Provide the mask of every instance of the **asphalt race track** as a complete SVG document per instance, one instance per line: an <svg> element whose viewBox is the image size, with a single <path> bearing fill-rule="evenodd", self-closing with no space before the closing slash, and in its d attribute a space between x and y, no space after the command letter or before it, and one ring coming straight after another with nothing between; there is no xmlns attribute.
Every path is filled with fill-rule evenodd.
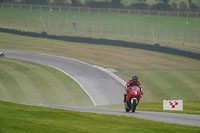
<svg viewBox="0 0 200 133"><path fill-rule="evenodd" d="M77 60L61 57L51 55L43 54L30 53L19 51L14 51L6 50L4 51L6 58L12 58L27 61L29 61L48 66L53 67L63 72L64 72L71 77L76 81L77 81L82 88L88 95L93 102L95 106L103 105L118 104L122 104L123 99L124 89L123 85L113 78L108 74L99 69L96 68L91 65Z"/></svg>
<svg viewBox="0 0 200 133"><path fill-rule="evenodd" d="M180 114L171 113L153 112L141 111L137 111L134 113L128 112L130 113L128 113L123 110L105 109L82 107L69 107L53 106L43 105L43 107L53 108L60 109L76 111L83 112L88 112L100 114L107 114L116 115L132 117L140 118L149 120L153 120L155 121L171 123L185 125L196 126L200 127L200 115L196 115ZM39 106L41 105L37 105L35 106Z"/></svg>
<svg viewBox="0 0 200 133"><path fill-rule="evenodd" d="M93 102L95 106L103 105L118 104L122 104L122 102L124 91L124 86L115 79L105 72L89 64L76 60L68 58L50 55L44 54L26 52L9 50L4 50L5 56L7 58L17 59L21 60L34 62L40 64L49 66L57 69L63 72L73 78L82 88L88 95ZM125 115L123 116L135 117L145 119L165 122L172 123L187 125L198 126L200 127L200 115L175 114L169 113L149 112L137 111L134 113L125 113L124 109L120 110L114 110L102 109L83 107L64 107L49 105L41 105L44 107L61 109L77 111L86 112L90 112L102 114Z"/></svg>

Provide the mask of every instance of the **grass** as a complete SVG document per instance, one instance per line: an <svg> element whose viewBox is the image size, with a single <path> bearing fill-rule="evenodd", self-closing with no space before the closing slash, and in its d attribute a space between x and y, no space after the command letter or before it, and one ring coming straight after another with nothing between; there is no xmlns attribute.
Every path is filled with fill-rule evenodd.
<svg viewBox="0 0 200 133"><path fill-rule="evenodd" d="M73 58L92 64L98 65L107 68L113 68L117 70L117 74L123 79L127 81L133 74L137 74L142 83L144 90L144 96L141 102L155 102L162 101L165 99L181 99L185 101L200 101L200 92L199 94L200 79L199 74L200 76L200 61L183 57L141 50L126 48L109 46L105 46L92 44L74 43L55 40L49 39L36 38L14 35L10 34L0 33L0 48L7 49L13 49L18 50L35 52L44 53L56 55Z"/></svg>
<svg viewBox="0 0 200 133"><path fill-rule="evenodd" d="M179 69L172 70L146 70L124 71L120 71L119 74L122 77L131 77L132 73L137 73L142 80L143 84L143 87L147 89L145 89L145 95L148 95L143 98L144 101L161 101L165 99L181 99L185 101L200 101L199 88L199 82L198 80L200 75L200 71L197 69L193 71L192 69L187 69L183 70Z"/></svg>
<svg viewBox="0 0 200 133"><path fill-rule="evenodd" d="M41 12L33 10L34 11L19 9L1 9L0 16L1 20L0 23L1 27L12 28L28 31L38 32L45 31L49 34L64 35L74 36L91 37L98 38L117 39L136 42L140 42L154 44L159 42L161 45L179 48L193 51L200 52L198 42L199 44L200 26L200 18L173 17L136 15L110 14L82 13L70 12L59 12L55 11L51 12L47 11L43 11ZM76 26L72 25L75 21Z"/></svg>
<svg viewBox="0 0 200 133"><path fill-rule="evenodd" d="M46 39L26 37L22 36L0 33L0 48L44 53L57 55L74 58L93 64L101 66L114 68L118 70L117 74L127 81L133 73L138 74L144 86L144 95L143 100L138 107L138 110L159 111L161 110L161 103L159 102L154 103L155 101L159 101L163 98L178 98L180 97L186 100L198 101L196 102L190 102L196 104L191 104L188 102L184 102L184 112L192 114L199 114L199 87L200 81L199 74L200 62L197 60L176 56L141 50L107 46L94 45L77 43L73 43ZM104 132L108 133L127 132L149 133L160 132L165 133L172 132L176 133L193 132L200 132L200 128L198 127L185 126L151 121L121 116L104 115L100 115L89 113L83 113L68 111L43 108L21 105L4 102L0 102L0 132L6 133L21 132L49 132L47 133L56 132ZM35 80L37 81L31 80L33 75L26 74L30 72L34 75L40 75L40 79L47 80L46 77L51 79L51 80L57 77L62 77L57 81L56 85L68 85L66 79L65 75L52 69L42 66L30 63L10 60L0 59L0 65L8 66L9 70L4 67L0 70L7 74L8 81L0 79L0 83L4 82L13 89L13 84L16 84L16 88L23 83L31 83L42 87L42 91L47 86L48 88L54 85L40 85L41 81ZM20 67L12 67L10 64L1 62L12 61ZM13 80L9 79L7 73L11 73L10 77L19 76L15 78L21 81L15 80L17 83ZM13 98L21 98L22 94L16 93L18 95L13 95ZM5 91L0 93L0 97L4 97ZM171 90L175 91L174 95L170 97ZM85 100L82 100L81 104L85 104ZM42 74L49 76L42 77ZM52 87L50 91L55 91ZM32 85L27 88L31 88L34 86ZM67 94L73 94L73 91ZM2 78L2 74L0 74L0 78ZM150 105L147 101L151 101ZM39 76L35 76L36 79Z"/></svg>
<svg viewBox="0 0 200 133"><path fill-rule="evenodd" d="M183 101L183 111L175 111L163 110L163 103L161 102L140 102L139 105L138 105L136 110L139 111L143 111L160 112L177 113L185 114L200 115L200 102L198 101L194 102L188 101ZM103 108L116 109L120 109L120 110L124 109L124 105L120 104L118 104L114 105L101 106L98 108Z"/></svg>
<svg viewBox="0 0 200 133"><path fill-rule="evenodd" d="M92 102L84 91L80 87L80 86L69 77L63 73L51 68L44 66L32 63L0 58L0 100L3 100L17 103L30 104L37 104L56 105L60 105L64 106L68 105L87 106L93 106Z"/></svg>
<svg viewBox="0 0 200 133"><path fill-rule="evenodd" d="M91 113L84 113L76 112L61 110L52 109L37 107L28 106L16 104L5 102L0 102L0 131L4 133L23 133L27 132L32 133L56 133L65 133L63 132L72 133L76 132L81 133L94 133L92 132L101 133L127 133L131 132L140 133L153 133L157 132L168 133L168 132L175 133L188 133L186 132L199 133L200 129L199 127L195 127L182 125L170 124L160 122L156 122L148 120L139 119L130 117L109 115L103 115Z"/></svg>

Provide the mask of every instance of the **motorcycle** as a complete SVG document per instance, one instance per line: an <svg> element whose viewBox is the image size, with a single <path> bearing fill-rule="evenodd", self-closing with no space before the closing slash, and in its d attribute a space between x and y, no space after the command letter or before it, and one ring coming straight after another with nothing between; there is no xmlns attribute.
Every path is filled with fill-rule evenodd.
<svg viewBox="0 0 200 133"><path fill-rule="evenodd" d="M0 50L0 57L4 57L4 55L3 51Z"/></svg>
<svg viewBox="0 0 200 133"><path fill-rule="evenodd" d="M141 90L138 86L134 86L129 88L129 92L126 97L125 107L125 111L127 112L132 111L130 112L135 112L137 106L141 97L142 93L141 94Z"/></svg>

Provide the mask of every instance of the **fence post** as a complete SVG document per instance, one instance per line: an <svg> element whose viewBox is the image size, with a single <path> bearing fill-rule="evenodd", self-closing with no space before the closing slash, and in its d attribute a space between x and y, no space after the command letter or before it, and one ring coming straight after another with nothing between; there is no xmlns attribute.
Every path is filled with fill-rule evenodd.
<svg viewBox="0 0 200 133"><path fill-rule="evenodd" d="M32 5L30 5L30 9L32 12Z"/></svg>
<svg viewBox="0 0 200 133"><path fill-rule="evenodd" d="M99 27L101 27L100 31L102 36L103 36L103 23L101 19L101 26Z"/></svg>
<svg viewBox="0 0 200 133"><path fill-rule="evenodd" d="M129 34L129 24L130 23L126 22L127 29L126 32L127 32L125 36L128 36Z"/></svg>
<svg viewBox="0 0 200 133"><path fill-rule="evenodd" d="M183 44L187 43L186 42L186 35L185 34L187 33L183 32Z"/></svg>
<svg viewBox="0 0 200 133"><path fill-rule="evenodd" d="M66 26L65 30L66 28L66 32L68 32L68 19L66 14L65 18L65 22Z"/></svg>
<svg viewBox="0 0 200 133"><path fill-rule="evenodd" d="M195 32L195 44L198 45L198 39L197 41L198 37L197 32Z"/></svg>
<svg viewBox="0 0 200 133"><path fill-rule="evenodd" d="M13 4L11 4L11 9L13 9Z"/></svg>
<svg viewBox="0 0 200 133"><path fill-rule="evenodd" d="M59 11L60 13L62 9L61 8L63 7L59 6Z"/></svg>
<svg viewBox="0 0 200 133"><path fill-rule="evenodd" d="M1 3L1 8L3 8L3 3Z"/></svg>
<svg viewBox="0 0 200 133"><path fill-rule="evenodd" d="M59 19L57 15L56 28L57 26L57 33L59 30Z"/></svg>
<svg viewBox="0 0 200 133"><path fill-rule="evenodd" d="M41 11L41 5L39 5L39 11Z"/></svg>

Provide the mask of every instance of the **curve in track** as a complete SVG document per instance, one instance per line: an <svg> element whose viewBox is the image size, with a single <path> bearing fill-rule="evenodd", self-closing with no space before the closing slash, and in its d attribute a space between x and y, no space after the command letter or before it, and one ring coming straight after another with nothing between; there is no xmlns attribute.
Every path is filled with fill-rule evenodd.
<svg viewBox="0 0 200 133"><path fill-rule="evenodd" d="M124 93L124 89L123 85L113 78L108 74L93 66L84 62L68 58L56 56L45 54L34 53L18 51L8 50L4 51L6 58L20 59L19 60L35 62L36 63L49 66L57 69L63 72L68 75L72 78L77 82L79 83L79 84L88 95L93 102L95 106L103 105L118 104L122 104L123 95Z"/></svg>
<svg viewBox="0 0 200 133"><path fill-rule="evenodd" d="M108 74L96 68L89 64L73 59L56 56L44 54L26 52L9 50L4 50L5 54L7 58L19 59L20 60L29 61L53 67L65 73L77 81L89 96L95 105L100 106L98 105L121 104L122 102L122 97L124 92L123 85L113 78ZM84 112L91 112L101 114L123 115L125 116L134 117L151 120L165 122L185 125L196 126L200 127L200 115L196 115L178 114L170 113L152 112L136 111L136 113L127 113L121 110L114 110L102 109L83 107L65 107L50 105L42 105L42 107L70 110ZM40 104L35 106L41 106Z"/></svg>

